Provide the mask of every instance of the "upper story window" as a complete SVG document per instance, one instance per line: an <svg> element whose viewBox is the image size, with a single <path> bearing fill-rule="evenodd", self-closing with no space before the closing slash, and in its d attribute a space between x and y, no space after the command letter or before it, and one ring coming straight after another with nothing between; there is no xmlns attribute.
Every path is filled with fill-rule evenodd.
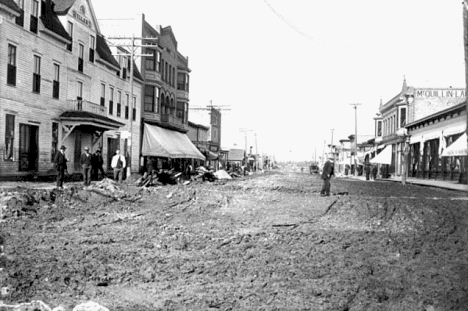
<svg viewBox="0 0 468 311"><path fill-rule="evenodd" d="M116 114L119 118L121 115L121 102L122 96L121 91L118 91L117 106L117 112Z"/></svg>
<svg viewBox="0 0 468 311"><path fill-rule="evenodd" d="M189 77L187 74L183 73L178 73L177 76L177 89L180 90L187 91L188 93L189 87Z"/></svg>
<svg viewBox="0 0 468 311"><path fill-rule="evenodd" d="M378 120L376 126L377 124L376 135L377 137L381 137L382 135L382 121L380 120Z"/></svg>
<svg viewBox="0 0 468 311"><path fill-rule="evenodd" d="M77 100L81 101L83 98L83 83L81 81L77 81Z"/></svg>
<svg viewBox="0 0 468 311"><path fill-rule="evenodd" d="M83 72L84 62L84 46L83 44L79 44L79 48L78 65L78 71Z"/></svg>
<svg viewBox="0 0 468 311"><path fill-rule="evenodd" d="M82 15L86 15L86 9L84 5L80 5L80 12Z"/></svg>
<svg viewBox="0 0 468 311"><path fill-rule="evenodd" d="M399 116L400 116L399 125L400 128L405 126L407 122L407 108L405 107L400 107Z"/></svg>
<svg viewBox="0 0 468 311"><path fill-rule="evenodd" d="M110 87L109 90L109 114L112 115L113 113L113 109L114 93L114 88Z"/></svg>
<svg viewBox="0 0 468 311"><path fill-rule="evenodd" d="M168 81L169 85L172 85L172 67L173 66L169 65L169 79Z"/></svg>
<svg viewBox="0 0 468 311"><path fill-rule="evenodd" d="M60 76L60 67L58 64L54 64L54 71L53 90L53 98L54 98L58 99L59 97Z"/></svg>
<svg viewBox="0 0 468 311"><path fill-rule="evenodd" d="M126 94L126 98L125 113L125 119L128 119L129 117L129 94Z"/></svg>
<svg viewBox="0 0 468 311"><path fill-rule="evenodd" d="M153 55L151 56L147 56L145 59L145 69L149 71L156 71L156 53L157 51L151 49L147 49L146 53L149 54Z"/></svg>
<svg viewBox="0 0 468 311"><path fill-rule="evenodd" d="M31 7L30 26L30 31L34 33L37 33L38 27L38 17L39 7L39 3L37 0L33 0L31 3Z"/></svg>
<svg viewBox="0 0 468 311"><path fill-rule="evenodd" d="M106 85L103 83L101 83L101 91L100 104L101 106L105 106L105 95Z"/></svg>
<svg viewBox="0 0 468 311"><path fill-rule="evenodd" d="M92 35L90 35L90 39L89 56L89 60L90 62L94 62L95 56L95 41L96 41L94 36Z"/></svg>
<svg viewBox="0 0 468 311"><path fill-rule="evenodd" d="M15 86L16 84L16 70L17 72L16 65L16 46L9 44L8 47L8 55L7 76L7 84Z"/></svg>
<svg viewBox="0 0 468 311"><path fill-rule="evenodd" d="M34 68L33 75L33 92L38 93L40 93L41 79L41 59L39 56L35 55L34 56L34 65L33 70Z"/></svg>
<svg viewBox="0 0 468 311"><path fill-rule="evenodd" d="M68 21L68 30L67 28L68 33L71 38L71 43L69 44L67 44L67 49L68 51L72 51L73 43L73 26L74 26L72 22Z"/></svg>
<svg viewBox="0 0 468 311"><path fill-rule="evenodd" d="M147 85L145 87L144 107L144 111L147 112L155 112L155 92L156 88L155 86Z"/></svg>
<svg viewBox="0 0 468 311"><path fill-rule="evenodd" d="M17 0L17 3L19 7L21 10L21 15L15 18L15 20L16 24L20 26L24 26L24 0Z"/></svg>

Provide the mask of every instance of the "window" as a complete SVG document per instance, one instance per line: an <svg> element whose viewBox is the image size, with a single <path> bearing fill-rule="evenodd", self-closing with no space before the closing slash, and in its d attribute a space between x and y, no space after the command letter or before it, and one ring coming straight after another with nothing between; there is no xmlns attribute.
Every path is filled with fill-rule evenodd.
<svg viewBox="0 0 468 311"><path fill-rule="evenodd" d="M8 47L8 55L7 76L7 84L15 86L16 84L16 46L9 44Z"/></svg>
<svg viewBox="0 0 468 311"><path fill-rule="evenodd" d="M30 31L34 33L37 33L38 27L38 15L39 3L37 0L33 0L32 3L31 11L30 24Z"/></svg>
<svg viewBox="0 0 468 311"><path fill-rule="evenodd" d="M40 93L41 79L40 71L41 69L41 59L40 57L35 55L34 58L34 63L33 82L33 92L38 93Z"/></svg>
<svg viewBox="0 0 468 311"><path fill-rule="evenodd" d="M184 103L182 102L177 102L176 113L176 117L183 120L184 118Z"/></svg>
<svg viewBox="0 0 468 311"><path fill-rule="evenodd" d="M155 87L150 85L146 85L145 88L144 110L146 112L155 112Z"/></svg>
<svg viewBox="0 0 468 311"><path fill-rule="evenodd" d="M145 59L145 69L149 71L156 71L156 51L151 49L147 49L147 54L153 56L147 56Z"/></svg>
<svg viewBox="0 0 468 311"><path fill-rule="evenodd" d="M113 113L113 107L114 93L114 89L111 87L110 86L109 93L110 98L109 101L109 114L112 115Z"/></svg>
<svg viewBox="0 0 468 311"><path fill-rule="evenodd" d="M174 88L175 86L175 76L176 78L175 73L175 67L173 67L172 70L172 75L171 84Z"/></svg>
<svg viewBox="0 0 468 311"><path fill-rule="evenodd" d="M58 128L58 123L54 122L52 122L52 132L51 151L51 162L53 162L55 158L56 153L57 153L58 140L59 136L58 138L59 130L58 132L59 126Z"/></svg>
<svg viewBox="0 0 468 311"><path fill-rule="evenodd" d="M165 66L165 62L164 60L160 61L162 62L161 67L161 78L164 82L165 78L164 79L165 72L164 70Z"/></svg>
<svg viewBox="0 0 468 311"><path fill-rule="evenodd" d="M188 107L188 103L185 103L184 108L184 119L183 123L186 124L188 123L188 113L189 109Z"/></svg>
<svg viewBox="0 0 468 311"><path fill-rule="evenodd" d="M53 90L53 98L59 99L60 76L60 67L58 64L54 64L54 71Z"/></svg>
<svg viewBox="0 0 468 311"><path fill-rule="evenodd" d="M68 25L68 33L71 38L71 43L69 44L67 44L67 49L68 51L72 51L73 43L73 22L72 24L69 20Z"/></svg>
<svg viewBox="0 0 468 311"><path fill-rule="evenodd" d="M126 98L125 113L125 119L128 119L129 117L129 94L126 94Z"/></svg>
<svg viewBox="0 0 468 311"><path fill-rule="evenodd" d="M168 81L169 85L172 85L172 67L173 66L169 65L169 79Z"/></svg>
<svg viewBox="0 0 468 311"><path fill-rule="evenodd" d="M135 121L136 119L136 97L133 97L132 112L132 120Z"/></svg>
<svg viewBox="0 0 468 311"><path fill-rule="evenodd" d="M101 106L105 106L105 91L106 87L104 83L101 83L101 91L100 104Z"/></svg>
<svg viewBox="0 0 468 311"><path fill-rule="evenodd" d="M13 150L15 134L15 117L14 115L6 114L5 131L5 150L4 159L8 161L13 161L14 159L14 154Z"/></svg>
<svg viewBox="0 0 468 311"><path fill-rule="evenodd" d="M78 67L78 71L83 72L84 58L84 45L80 44L79 45L79 50Z"/></svg>
<svg viewBox="0 0 468 311"><path fill-rule="evenodd" d="M161 53L158 51L156 51L156 71L159 72L161 71Z"/></svg>
<svg viewBox="0 0 468 311"><path fill-rule="evenodd" d="M83 100L83 82L79 81L77 81L76 88L76 99L79 101ZM80 108L79 110L81 110Z"/></svg>
<svg viewBox="0 0 468 311"><path fill-rule="evenodd" d="M95 37L91 35L90 34L90 39L89 56L89 60L90 62L94 62L95 56Z"/></svg>
<svg viewBox="0 0 468 311"><path fill-rule="evenodd" d="M169 63L165 62L165 70L164 68L165 72L164 76L164 80L167 84L168 80L168 64Z"/></svg>
<svg viewBox="0 0 468 311"><path fill-rule="evenodd" d="M18 0L17 3L19 7L21 10L21 15L17 17L16 18L15 20L16 24L23 27L24 25L24 0Z"/></svg>
<svg viewBox="0 0 468 311"><path fill-rule="evenodd" d="M377 137L381 137L382 135L382 121L378 120L380 121L377 121Z"/></svg>
<svg viewBox="0 0 468 311"><path fill-rule="evenodd" d="M401 107L400 110L400 127L404 127L406 124L406 107Z"/></svg>
<svg viewBox="0 0 468 311"><path fill-rule="evenodd" d="M121 91L118 91L117 106L117 117L120 117L121 115L121 102L122 96Z"/></svg>
<svg viewBox="0 0 468 311"><path fill-rule="evenodd" d="M177 76L177 89L185 91L186 89L185 90L186 83L186 79L187 75L183 73L178 73Z"/></svg>

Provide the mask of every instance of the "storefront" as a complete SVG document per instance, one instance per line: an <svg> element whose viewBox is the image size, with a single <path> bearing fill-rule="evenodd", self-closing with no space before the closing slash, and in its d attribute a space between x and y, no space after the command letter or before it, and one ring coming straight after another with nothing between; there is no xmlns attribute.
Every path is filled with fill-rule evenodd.
<svg viewBox="0 0 468 311"><path fill-rule="evenodd" d="M454 153L450 154L444 151L455 143L466 131L466 109L465 102L456 106L452 107L413 123L407 125L408 133L410 136L409 144L408 167L408 176L415 178L449 180L466 184L467 164L468 155L463 155L459 153Z"/></svg>

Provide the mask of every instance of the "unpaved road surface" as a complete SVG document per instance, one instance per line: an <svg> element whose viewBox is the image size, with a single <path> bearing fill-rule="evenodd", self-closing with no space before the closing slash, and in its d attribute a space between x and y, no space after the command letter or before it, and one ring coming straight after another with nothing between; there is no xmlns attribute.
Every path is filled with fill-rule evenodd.
<svg viewBox="0 0 468 311"><path fill-rule="evenodd" d="M53 307L61 305L70 310L79 303L92 300L112 310L396 310L468 310L468 202L466 193L382 181L370 182L341 179L332 179L332 197L319 197L321 179L306 173L274 172L243 179L141 189L134 186L122 186L126 195L118 198L80 187L70 187L64 191L13 189L0 191L4 203L0 234L4 237L5 255L0 263L3 268L3 286L8 286L10 292L1 299L13 303L41 300Z"/></svg>

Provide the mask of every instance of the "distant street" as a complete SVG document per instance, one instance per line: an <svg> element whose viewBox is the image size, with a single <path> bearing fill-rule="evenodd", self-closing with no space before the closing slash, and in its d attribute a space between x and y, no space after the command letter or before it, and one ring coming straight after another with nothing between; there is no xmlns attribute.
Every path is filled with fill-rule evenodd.
<svg viewBox="0 0 468 311"><path fill-rule="evenodd" d="M141 188L131 185L118 186L108 181L105 188L97 185L87 188L69 186L64 191L24 189L11 189L0 191L0 202L2 217L1 235L5 238L4 277L10 293L1 297L5 304L41 300L52 308L61 305L68 310L81 303L91 300L111 310L351 310L462 310L468 305L468 223L467 194L462 192L390 182L332 178L331 197L319 197L322 180L308 172L289 172L275 171L227 181L199 182L183 185Z"/></svg>

